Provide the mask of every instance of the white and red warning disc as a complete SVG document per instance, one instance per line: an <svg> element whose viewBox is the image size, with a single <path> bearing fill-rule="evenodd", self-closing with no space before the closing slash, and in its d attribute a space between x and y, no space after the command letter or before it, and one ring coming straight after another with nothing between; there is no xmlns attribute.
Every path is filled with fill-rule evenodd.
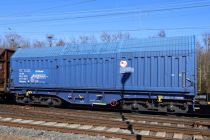
<svg viewBox="0 0 210 140"><path fill-rule="evenodd" d="M120 63L120 67L123 68L127 67L128 63L126 60L121 60Z"/></svg>

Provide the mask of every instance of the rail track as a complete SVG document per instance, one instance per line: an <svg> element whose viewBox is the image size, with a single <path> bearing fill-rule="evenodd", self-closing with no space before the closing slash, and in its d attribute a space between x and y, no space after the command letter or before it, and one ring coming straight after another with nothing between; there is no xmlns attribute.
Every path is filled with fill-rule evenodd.
<svg viewBox="0 0 210 140"><path fill-rule="evenodd" d="M96 111L79 110L69 109L51 108L32 106L1 105L0 112L0 125L3 125L19 127L39 129L52 131L56 131L68 133L84 134L91 135L99 135L108 137L112 138L133 139L138 139L145 140L154 139L158 140L163 139L206 139L210 139L210 131L209 129L210 119L206 118L188 117L179 117L171 115L168 116L160 115L132 114L130 113L108 112Z"/></svg>

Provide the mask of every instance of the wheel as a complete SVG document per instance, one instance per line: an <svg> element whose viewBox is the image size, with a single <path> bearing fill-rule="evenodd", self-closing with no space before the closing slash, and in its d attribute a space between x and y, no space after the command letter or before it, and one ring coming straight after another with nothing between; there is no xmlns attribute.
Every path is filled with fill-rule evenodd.
<svg viewBox="0 0 210 140"><path fill-rule="evenodd" d="M61 106L62 102L61 99L53 97L52 99L51 97L52 105L55 106Z"/></svg>

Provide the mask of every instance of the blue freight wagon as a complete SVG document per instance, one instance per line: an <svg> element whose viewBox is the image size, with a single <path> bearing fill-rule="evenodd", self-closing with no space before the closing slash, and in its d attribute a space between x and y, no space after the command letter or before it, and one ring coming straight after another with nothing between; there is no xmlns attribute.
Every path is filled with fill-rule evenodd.
<svg viewBox="0 0 210 140"><path fill-rule="evenodd" d="M84 44L61 47L31 48L22 48L17 50L11 59L11 75L10 79L11 83L11 91L16 94L16 101L20 103L31 103L59 105L64 101L74 104L95 105L109 105L114 107L123 102L123 108L141 110L149 110L182 112L186 112L192 104L196 93L196 60L195 37L192 36L188 37L153 38L145 39L135 39L112 43L88 44Z"/></svg>

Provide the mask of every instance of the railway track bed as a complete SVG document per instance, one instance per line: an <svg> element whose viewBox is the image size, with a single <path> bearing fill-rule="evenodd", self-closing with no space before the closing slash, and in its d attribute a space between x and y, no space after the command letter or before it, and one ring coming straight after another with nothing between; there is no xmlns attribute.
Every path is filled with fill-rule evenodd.
<svg viewBox="0 0 210 140"><path fill-rule="evenodd" d="M140 139L144 140L151 139L184 139L188 140L193 139L210 139L210 131L208 126L200 124L198 126L196 122L204 122L209 123L210 119L198 118L177 117L173 116L161 116L123 113L111 112L100 112L79 110L48 108L39 107L21 106L9 106L3 105L0 110L0 125L4 125L14 127L32 128L40 130L55 131L65 133L84 134L94 136L98 135L103 136L110 138L133 139Z"/></svg>

